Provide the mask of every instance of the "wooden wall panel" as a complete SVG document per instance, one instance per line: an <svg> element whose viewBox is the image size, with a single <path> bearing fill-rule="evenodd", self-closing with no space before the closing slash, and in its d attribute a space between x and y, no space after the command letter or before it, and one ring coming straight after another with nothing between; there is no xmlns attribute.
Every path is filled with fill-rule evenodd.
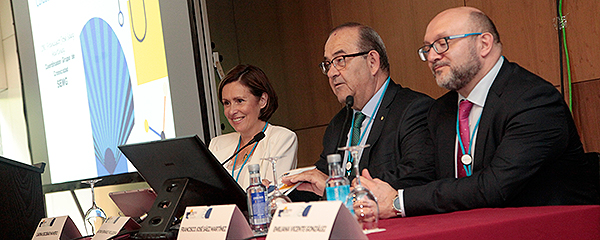
<svg viewBox="0 0 600 240"><path fill-rule="evenodd" d="M298 162L297 166L302 167L314 165L314 164L319 158L319 156L323 149L322 146L322 141L326 126L320 126L306 129L298 130L296 132L299 142Z"/></svg>
<svg viewBox="0 0 600 240"><path fill-rule="evenodd" d="M567 42L572 72L572 81L576 82L600 78L600 58L598 58L599 51L598 40L600 36L600 23L599 19L600 9L600 1L594 0L575 0L573 1L563 1L563 15L566 15L567 25L566 29Z"/></svg>
<svg viewBox="0 0 600 240"><path fill-rule="evenodd" d="M279 0L279 18L281 25L281 29L283 53L283 68L279 70L284 72L284 79L277 83L281 89L286 89L284 93L280 95L280 112L279 119L293 129L308 128L327 124L340 109L341 105L330 88L327 77L323 75L318 65L323 59L324 45L331 29L330 14L327 0L312 1L293 1Z"/></svg>
<svg viewBox="0 0 600 240"><path fill-rule="evenodd" d="M346 22L357 22L369 25L372 23L373 15L372 17L371 1L357 0L330 0L331 17L332 27L339 25Z"/></svg>
<svg viewBox="0 0 600 240"><path fill-rule="evenodd" d="M417 91L423 92L435 98L436 98L448 91L437 85L427 63L421 61L417 54L417 49L423 45L423 38L429 21L438 13L445 9L453 7L462 6L463 0L444 1L440 0L411 0L409 1L373 1L373 15L378 17L373 19L371 25L381 36L384 40L387 49L391 67L391 75L398 83Z"/></svg>
<svg viewBox="0 0 600 240"><path fill-rule="evenodd" d="M584 149L588 152L594 151L596 152L600 152L600 121L598 120L600 117L600 92L600 80L597 79L593 81L575 83L573 86L573 114L580 133L581 140L584 146Z"/></svg>
<svg viewBox="0 0 600 240"><path fill-rule="evenodd" d="M532 72L538 75L557 86L560 85L559 46L557 29L555 31L553 20L556 15L556 1L552 0L512 0L500 1L478 0L465 0L467 6L471 6L480 9L488 15L495 23L503 45L503 55L510 61L515 62Z"/></svg>
<svg viewBox="0 0 600 240"><path fill-rule="evenodd" d="M350 21L359 22L371 26L380 34L386 46L390 63L391 77L398 83L404 86L427 94L435 98L440 96L447 91L438 87L426 63L422 62L417 55L417 49L422 46L422 41L428 22L439 12L445 9L463 5L463 0L446 1L442 0L411 0L405 1L381 0L379 1L331 1L332 22L334 26Z"/></svg>

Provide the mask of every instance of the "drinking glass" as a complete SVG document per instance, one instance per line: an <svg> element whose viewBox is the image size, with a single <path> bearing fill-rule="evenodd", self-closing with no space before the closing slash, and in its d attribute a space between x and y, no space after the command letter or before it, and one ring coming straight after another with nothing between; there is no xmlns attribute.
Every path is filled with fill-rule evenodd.
<svg viewBox="0 0 600 240"><path fill-rule="evenodd" d="M90 186L92 197L92 205L87 211L84 218L85 222L84 225L89 235L95 234L96 230L96 225L101 226L107 218L106 214L103 209L97 206L95 199L94 188L95 184L103 179L93 179L91 180L87 180L80 182L85 184L89 184ZM88 231L88 223L89 225L91 231Z"/></svg>
<svg viewBox="0 0 600 240"><path fill-rule="evenodd" d="M379 211L377 200L373 193L362 185L360 181L360 174L358 160L358 154L360 150L370 146L369 144L361 145L345 147L340 147L339 150L349 151L354 161L354 169L356 173L356 177L357 183L346 199L345 206L351 206L351 212L353 212L356 219L364 231L374 230L378 229Z"/></svg>
<svg viewBox="0 0 600 240"><path fill-rule="evenodd" d="M280 185L277 176L276 169L276 165L277 161L282 157L267 157L265 158L261 158L261 160L265 160L270 162L272 166L273 172L274 180L271 184L275 185L274 186L274 190L269 194L269 209L271 218L272 218L276 211L278 206L283 203L290 203L292 202L290 198L286 195L282 194L279 189Z"/></svg>

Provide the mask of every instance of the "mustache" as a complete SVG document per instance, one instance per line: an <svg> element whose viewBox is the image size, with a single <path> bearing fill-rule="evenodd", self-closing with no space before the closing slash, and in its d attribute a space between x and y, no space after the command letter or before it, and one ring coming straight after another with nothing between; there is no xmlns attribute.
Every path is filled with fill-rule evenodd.
<svg viewBox="0 0 600 240"><path fill-rule="evenodd" d="M447 62L443 62L440 61L436 62L433 64L432 64L431 70L432 68L432 72L435 68L443 66L447 66L451 65Z"/></svg>

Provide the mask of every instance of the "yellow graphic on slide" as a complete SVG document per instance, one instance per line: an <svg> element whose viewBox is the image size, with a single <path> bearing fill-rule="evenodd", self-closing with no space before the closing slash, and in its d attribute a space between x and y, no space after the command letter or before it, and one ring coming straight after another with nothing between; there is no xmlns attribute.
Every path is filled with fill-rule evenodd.
<svg viewBox="0 0 600 240"><path fill-rule="evenodd" d="M128 3L129 12L135 64L138 85L139 85L163 78L168 75L167 69L163 35L159 4L159 0L130 0Z"/></svg>

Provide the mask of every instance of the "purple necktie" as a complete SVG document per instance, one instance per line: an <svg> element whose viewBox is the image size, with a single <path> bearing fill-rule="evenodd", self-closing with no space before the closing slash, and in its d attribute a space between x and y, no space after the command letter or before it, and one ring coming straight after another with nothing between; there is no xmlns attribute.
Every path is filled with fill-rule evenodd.
<svg viewBox="0 0 600 240"><path fill-rule="evenodd" d="M469 121L468 117L473 105L473 103L465 99L460 102L459 107L459 127L460 135L464 148L464 152L465 154L469 153L470 146ZM459 178L467 176L461 160L461 158L463 155L463 151L461 147L460 143L458 144L457 159L458 176Z"/></svg>

